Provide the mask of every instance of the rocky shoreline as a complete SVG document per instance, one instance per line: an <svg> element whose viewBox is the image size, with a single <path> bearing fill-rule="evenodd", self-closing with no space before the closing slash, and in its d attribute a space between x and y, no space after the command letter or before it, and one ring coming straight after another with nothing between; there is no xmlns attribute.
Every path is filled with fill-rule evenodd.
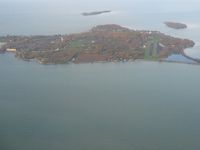
<svg viewBox="0 0 200 150"><path fill-rule="evenodd" d="M6 43L0 49L1 52L6 52L7 49L14 49L17 51L13 53L15 53L16 57L26 60L34 59L43 64L51 64L76 63L101 62L106 62L133 61L137 59L152 60L158 61L167 57L172 54L181 54L184 49L188 48L193 47L195 43L192 40L176 38L169 36L157 31L133 30L126 28L113 24L109 24L107 25L102 25L94 27L90 31L78 34L63 35L43 36L12 36L0 37L0 42Z"/></svg>

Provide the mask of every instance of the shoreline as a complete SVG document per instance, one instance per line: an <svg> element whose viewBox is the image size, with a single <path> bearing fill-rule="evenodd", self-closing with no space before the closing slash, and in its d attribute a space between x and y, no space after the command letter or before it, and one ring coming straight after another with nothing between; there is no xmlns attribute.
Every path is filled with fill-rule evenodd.
<svg viewBox="0 0 200 150"><path fill-rule="evenodd" d="M29 36L25 37L19 36L13 36L1 37L6 43L0 50L3 52L15 52L15 56L21 59L26 60L34 60L41 64L54 64L77 63L75 64L84 63L107 62L123 62L134 61L138 59L151 60L155 61L159 61L163 60L169 56L169 55L178 53L182 54L183 49L190 48L194 46L195 44L192 40L173 37L165 34L158 31L140 30L134 30L123 27L119 25L113 24L108 24L104 25L99 25L92 28L88 31L83 33L67 35L41 36Z"/></svg>
<svg viewBox="0 0 200 150"><path fill-rule="evenodd" d="M195 58L191 57L190 56L186 54L184 50L183 49L181 54L186 58L196 62L196 63L200 63L200 59Z"/></svg>
<svg viewBox="0 0 200 150"><path fill-rule="evenodd" d="M53 65L51 66L64 65L73 65L71 64L75 65L90 64L118 64L135 63L140 63L144 62L151 63L149 62L156 63L165 63L178 64L189 65L200 66L200 63L196 62L197 63L187 62L176 61L170 60L171 61L163 59L161 60L151 60L139 59L123 61L101 61L87 62L83 62L79 63L69 62L60 64L52 63L43 63L37 60L33 59L23 59L16 57L14 53L5 52L3 55L8 55L8 54L13 56L16 60L21 60L25 62L25 63L27 62L34 63L40 65L46 66Z"/></svg>

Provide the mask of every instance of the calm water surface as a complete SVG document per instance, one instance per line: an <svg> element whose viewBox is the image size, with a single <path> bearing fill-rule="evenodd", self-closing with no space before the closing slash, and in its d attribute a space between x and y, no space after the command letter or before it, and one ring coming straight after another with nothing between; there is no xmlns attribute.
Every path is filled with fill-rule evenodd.
<svg viewBox="0 0 200 150"><path fill-rule="evenodd" d="M200 72L199 66L167 63L144 62L124 63L86 64L76 65L72 64L66 65L50 65L46 66L37 64L33 62L26 62L16 59L11 55L0 55L0 64L1 68L0 81L0 149L5 150L64 150L68 149L73 150L131 150L135 149L140 150L199 150L200 146L199 142L200 136L200 108L199 94Z"/></svg>

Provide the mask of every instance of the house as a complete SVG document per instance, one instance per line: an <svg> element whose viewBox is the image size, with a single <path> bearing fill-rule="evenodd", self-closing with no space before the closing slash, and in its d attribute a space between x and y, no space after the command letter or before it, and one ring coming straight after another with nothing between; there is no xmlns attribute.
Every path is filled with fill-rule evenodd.
<svg viewBox="0 0 200 150"><path fill-rule="evenodd" d="M16 52L16 49L14 48L7 48L6 51L9 52Z"/></svg>

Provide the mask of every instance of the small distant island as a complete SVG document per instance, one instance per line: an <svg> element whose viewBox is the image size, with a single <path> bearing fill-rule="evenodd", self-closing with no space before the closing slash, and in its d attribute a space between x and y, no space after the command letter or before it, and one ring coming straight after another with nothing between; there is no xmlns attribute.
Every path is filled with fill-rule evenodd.
<svg viewBox="0 0 200 150"><path fill-rule="evenodd" d="M0 52L10 52L14 53L16 57L26 60L37 60L39 63L46 64L78 63L105 62L133 61L137 59L151 60L158 61L162 60L166 58L172 54L184 54L184 49L188 48L193 47L195 43L188 39L182 39L169 36L162 33L158 31L138 30L133 30L114 24L109 24L105 25L100 25L93 28L87 32L77 34L63 35L41 36L8 36L0 37L0 42L4 44L0 48Z"/></svg>
<svg viewBox="0 0 200 150"><path fill-rule="evenodd" d="M187 25L182 23L174 22L164 22L164 24L170 28L177 29L183 29L187 28Z"/></svg>
<svg viewBox="0 0 200 150"><path fill-rule="evenodd" d="M112 11L108 10L104 10L106 11L100 11L86 12L82 13L83 16L87 16L98 15L105 13L110 13Z"/></svg>

